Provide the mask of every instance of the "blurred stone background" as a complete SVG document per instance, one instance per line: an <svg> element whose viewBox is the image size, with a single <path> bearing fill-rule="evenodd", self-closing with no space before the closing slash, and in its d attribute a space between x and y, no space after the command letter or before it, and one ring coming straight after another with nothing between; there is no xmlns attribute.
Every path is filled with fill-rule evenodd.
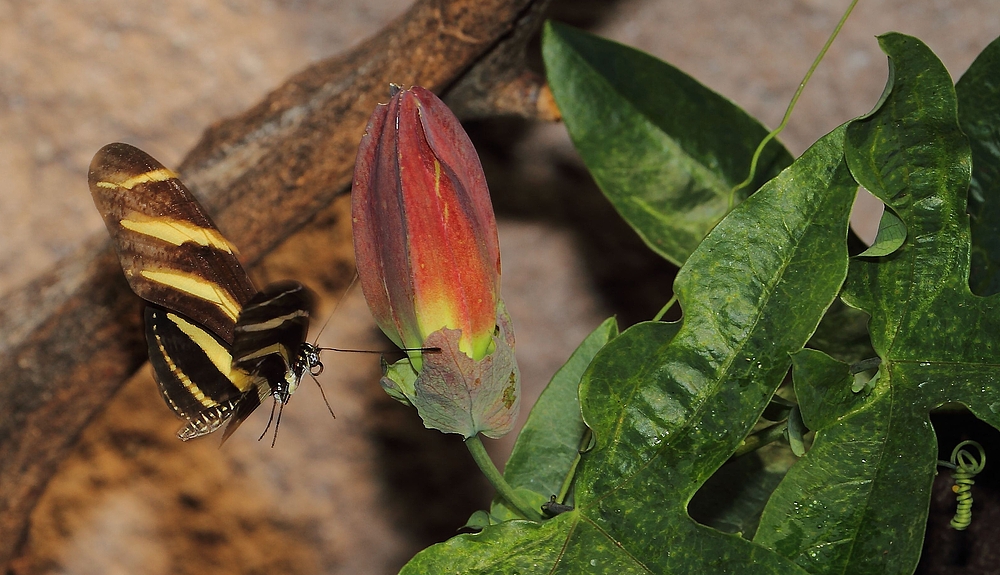
<svg viewBox="0 0 1000 575"><path fill-rule="evenodd" d="M489 495L458 440L423 431L415 415L387 400L377 386L377 360L341 355L325 358L327 371L321 379L338 417L331 420L314 386L306 384L284 414L277 449L254 441L267 416L258 412L221 451L211 439L183 445L172 437L179 424L161 402L146 370L135 377L84 433L76 453L63 466L37 510L17 573L378 573L391 573L424 545L447 538ZM74 251L84 239L105 232L88 192L85 173L94 152L109 141L125 141L143 148L166 165L175 167L209 124L243 110L310 62L340 53L374 33L408 6L405 0L226 0L221 2L128 0L0 0L0 294L13 290ZM468 126L483 157L500 220L504 295L515 322L526 399L530 401L583 337L605 317L616 312L623 326L648 317L668 299L673 270L653 257L626 230L607 217L607 207L576 158L562 127L499 119ZM654 53L731 99L770 126L777 126L793 91L849 2L823 0L776 0L771 2L642 0L566 1L553 5L554 17ZM957 79L986 44L1000 34L1000 9L991 0L863 0L812 80L781 139L797 155L826 131L872 108L885 84L886 64L874 35L893 30L915 35L930 45ZM348 211L345 196L269 258L257 276L262 282L280 278L299 261L313 261L309 277L298 277L326 295L325 314L350 280L353 262L343 225ZM323 337L323 345L376 349L383 347L356 289L343 301ZM880 212L875 202L860 202L855 220L869 235ZM499 462L510 446L493 446Z"/></svg>

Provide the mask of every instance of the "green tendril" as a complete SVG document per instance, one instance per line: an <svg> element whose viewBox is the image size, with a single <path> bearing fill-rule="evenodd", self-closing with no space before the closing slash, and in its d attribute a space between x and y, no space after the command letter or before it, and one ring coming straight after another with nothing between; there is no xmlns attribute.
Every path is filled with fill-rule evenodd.
<svg viewBox="0 0 1000 575"><path fill-rule="evenodd" d="M659 311L653 318L652 321L660 321L662 318L670 309L677 301L677 295L675 294Z"/></svg>
<svg viewBox="0 0 1000 575"><path fill-rule="evenodd" d="M964 530L971 524L973 499L971 489L975 482L973 478L984 469L986 462L986 453L980 444L971 440L967 440L960 443L954 448L949 462L939 461L939 465L952 469L952 476L955 483L952 489L956 494L957 503L955 515L949 524L956 530ZM962 448L972 445L978 452L979 460L969 451Z"/></svg>
<svg viewBox="0 0 1000 575"><path fill-rule="evenodd" d="M730 191L728 207L728 211L732 210L735 204L736 194L751 183L755 175L759 158L765 146L786 128L792 112L806 85L836 38L839 34L847 19L852 12L858 0L852 1L810 67L798 87L786 110L783 118L778 127L765 136L756 149L752 159L748 175L744 181L738 184Z"/></svg>

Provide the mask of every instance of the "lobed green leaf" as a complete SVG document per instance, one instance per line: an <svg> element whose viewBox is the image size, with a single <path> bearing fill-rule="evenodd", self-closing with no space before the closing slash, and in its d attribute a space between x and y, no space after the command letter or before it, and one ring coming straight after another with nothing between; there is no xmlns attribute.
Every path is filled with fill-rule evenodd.
<svg viewBox="0 0 1000 575"><path fill-rule="evenodd" d="M598 446L584 463L576 501L582 508L591 503L602 530L622 537L646 535L632 552L655 563L659 559L681 570L703 567L724 556L726 564L760 572L788 568L739 539L726 538L691 521L684 508L699 486L726 460L759 417L790 365L789 353L802 347L835 297L846 271L847 216L856 187L842 156L843 129L838 129L814 145L794 164L723 221L696 250L677 277L675 288L684 311L683 327L668 344L650 348L656 326L638 326L624 333L605 351L609 359L596 363L581 389L585 418L594 430ZM666 549L701 549L699 556L682 551L667 559ZM610 356L617 346L629 350L618 357ZM642 511L656 504L661 508L653 513Z"/></svg>
<svg viewBox="0 0 1000 575"><path fill-rule="evenodd" d="M955 90L944 66L921 41L901 34L888 34L878 39L890 60L890 77L884 97L874 112L849 124L845 152L854 177L898 214L908 231L901 248L883 257L853 259L842 296L845 301L871 314L872 345L881 359L877 381L859 409L846 405L825 409L813 404L819 427L812 450L791 470L770 500L755 539L815 574L908 574L914 571L921 551L937 451L928 411L946 402L961 402L994 427L1000 425L1000 366L995 357L1000 345L1000 299L974 296L969 287L970 238L966 202L970 176L970 149L959 125ZM800 397L805 414L808 404L831 395L814 393L812 398Z"/></svg>

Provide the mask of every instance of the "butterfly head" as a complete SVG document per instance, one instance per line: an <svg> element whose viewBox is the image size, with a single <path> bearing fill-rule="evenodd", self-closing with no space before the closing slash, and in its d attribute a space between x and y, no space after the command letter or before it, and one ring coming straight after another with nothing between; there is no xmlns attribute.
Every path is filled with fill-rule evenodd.
<svg viewBox="0 0 1000 575"><path fill-rule="evenodd" d="M283 380L279 381L272 391L272 395L277 403L284 404L288 403L292 394L296 391L302 378L308 373L312 378L322 374L324 367L320 359L320 348L308 342L304 342L297 356L293 361Z"/></svg>

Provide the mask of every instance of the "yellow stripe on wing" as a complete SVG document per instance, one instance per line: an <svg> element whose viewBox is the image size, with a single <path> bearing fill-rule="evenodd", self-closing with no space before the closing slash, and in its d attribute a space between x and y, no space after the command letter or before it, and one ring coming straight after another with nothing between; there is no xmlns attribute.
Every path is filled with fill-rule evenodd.
<svg viewBox="0 0 1000 575"><path fill-rule="evenodd" d="M196 343L221 374L229 374L231 367L232 358L228 349L209 333L178 315L167 312L167 318L173 323L190 339Z"/></svg>
<svg viewBox="0 0 1000 575"><path fill-rule="evenodd" d="M276 343L269 346L255 350L251 353L247 354L237 359L242 362L250 360L262 358L271 354L277 354L282 357L286 365L286 366L292 364L287 349L283 344Z"/></svg>
<svg viewBox="0 0 1000 575"><path fill-rule="evenodd" d="M120 225L124 228L146 236L158 239L176 246L189 242L203 246L210 247L232 254L236 253L236 248L215 229L202 227L183 221L164 217L145 220L127 219L120 220Z"/></svg>
<svg viewBox="0 0 1000 575"><path fill-rule="evenodd" d="M309 317L308 311L299 309L301 310L295 310L285 315L277 317L257 323L245 323L239 326L239 330L243 332L256 332L265 331L277 328L286 322L302 317Z"/></svg>
<svg viewBox="0 0 1000 575"><path fill-rule="evenodd" d="M145 278L156 283L164 285L214 304L235 322L240 313L241 307L239 303L233 299L227 291L197 275L182 272L167 270L142 270L141 275Z"/></svg>
<svg viewBox="0 0 1000 575"><path fill-rule="evenodd" d="M166 168L160 168L129 177L119 182L105 181L99 181L94 184L98 187L105 188L123 188L131 190L138 185L149 182L159 182L177 178L178 177L176 173Z"/></svg>
<svg viewBox="0 0 1000 575"><path fill-rule="evenodd" d="M228 349L221 344L210 334L179 316L168 312L167 317L186 335L199 346L210 360L221 373L226 375L237 389L244 392L256 384L256 380L248 374L238 369L232 369L232 358Z"/></svg>
<svg viewBox="0 0 1000 575"><path fill-rule="evenodd" d="M188 375L176 365L157 335L157 345L171 373L197 401L207 408L217 407L219 404L209 397L205 395L198 385L192 381ZM196 336L199 334L208 338L218 347L217 342L210 336L184 320L175 315L167 313L168 318L176 324L181 330L195 341L208 354L211 361L218 367L217 359L213 357L210 351ZM197 333L193 335L185 328L191 328ZM227 367L223 373L229 372Z"/></svg>

